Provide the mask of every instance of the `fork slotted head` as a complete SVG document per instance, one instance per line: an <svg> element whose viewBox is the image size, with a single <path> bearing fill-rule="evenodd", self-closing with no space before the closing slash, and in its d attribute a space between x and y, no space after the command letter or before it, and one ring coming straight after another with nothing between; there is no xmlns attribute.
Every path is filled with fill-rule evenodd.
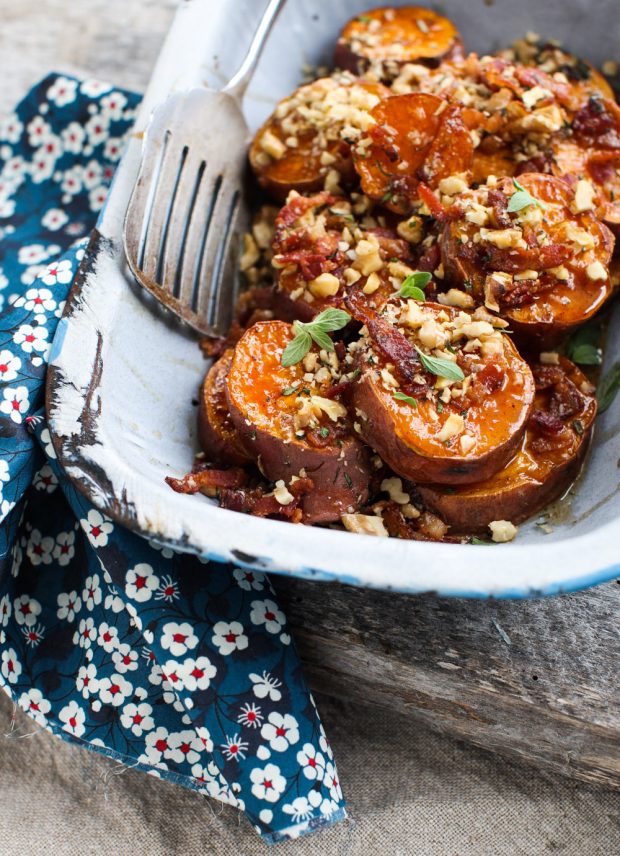
<svg viewBox="0 0 620 856"><path fill-rule="evenodd" d="M127 209L124 232L125 250L129 266L137 280L173 312L202 335L223 335L230 325L236 292L235 264L236 237L246 212L242 186L248 142L248 129L236 100L227 93L196 89L169 98L155 113L145 135L141 168Z"/></svg>
<svg viewBox="0 0 620 856"><path fill-rule="evenodd" d="M227 332L233 315L237 282L235 259L240 232L248 219L243 190L249 134L240 103L272 25L285 0L269 0L241 66L222 91L199 88L173 95L154 112L145 134L140 170L126 211L123 234L127 263L138 282L176 315L202 335L221 336Z"/></svg>

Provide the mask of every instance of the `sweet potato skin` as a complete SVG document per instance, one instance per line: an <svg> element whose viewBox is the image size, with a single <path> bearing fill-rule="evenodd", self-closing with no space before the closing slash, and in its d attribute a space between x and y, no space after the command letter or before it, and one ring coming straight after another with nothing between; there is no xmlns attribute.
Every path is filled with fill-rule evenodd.
<svg viewBox="0 0 620 856"><path fill-rule="evenodd" d="M198 416L198 429L200 446L209 460L217 463L240 466L250 462L251 458L246 452L231 419L226 396L225 380L232 362L233 350L228 348L217 362L212 365L206 375L201 389Z"/></svg>
<svg viewBox="0 0 620 856"><path fill-rule="evenodd" d="M448 523L453 533L485 533L492 520L509 520L515 524L520 523L533 516L564 493L578 476L588 449L591 432L596 413L596 400L591 393L585 393L581 410L570 418L572 422L578 421L581 433L577 433L569 422L563 430L560 439L552 448L537 452L535 442L537 435L535 429L529 426L515 455L505 468L489 479L473 485L447 490L439 486L421 485L419 491L425 504ZM561 357L560 366L568 378L579 388L588 389L588 381L580 370L566 359ZM535 402L536 407L545 407L544 392L538 391Z"/></svg>
<svg viewBox="0 0 620 856"><path fill-rule="evenodd" d="M362 74L373 61L388 61L395 66L413 62L434 67L444 60L460 58L463 54L463 47L460 35L451 21L427 9L414 6L377 8L351 19L342 30L335 47L334 58L335 67L350 71L355 74Z"/></svg>
<svg viewBox="0 0 620 856"><path fill-rule="evenodd" d="M292 424L293 396L282 397L282 390L303 377L303 367L299 364L284 369L280 363L282 352L293 336L289 324L279 321L257 323L246 332L236 347L226 384L231 417L246 449L266 477L272 481L283 479L286 485L303 470L314 483L314 490L302 498L301 505L305 523L325 523L338 520L343 513L357 510L368 499L368 486L371 472L368 449L354 436L345 433L335 442L318 447L296 437Z"/></svg>
<svg viewBox="0 0 620 856"><path fill-rule="evenodd" d="M534 382L531 372L510 340L503 336L504 351L501 358L497 357L487 363L501 366L505 379L499 389L479 397L477 403L470 405L466 412L467 426L481 437L480 450L464 454L450 449L436 438L442 423L449 415L448 411L440 418L434 406L421 399L413 411L408 403L396 400L381 384L379 373L373 369L364 371L351 394L361 436L397 474L416 483L467 484L488 478L504 466L518 447L533 406ZM436 306L437 313L446 313L446 307Z"/></svg>

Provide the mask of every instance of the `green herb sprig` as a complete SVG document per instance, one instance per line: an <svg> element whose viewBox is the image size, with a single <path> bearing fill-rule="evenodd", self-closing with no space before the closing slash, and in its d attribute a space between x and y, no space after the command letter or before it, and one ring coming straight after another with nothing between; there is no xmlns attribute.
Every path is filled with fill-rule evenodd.
<svg viewBox="0 0 620 856"><path fill-rule="evenodd" d="M415 346L420 358L423 367L432 374L454 381L464 381L464 374L460 366L451 360L429 356L425 354L416 346Z"/></svg>
<svg viewBox="0 0 620 856"><path fill-rule="evenodd" d="M418 406L418 403L416 399L400 391L393 392L393 397L395 400L402 401L409 404L416 410Z"/></svg>
<svg viewBox="0 0 620 856"><path fill-rule="evenodd" d="M599 414L608 409L613 402L620 387L620 361L617 361L603 377L600 382L597 392L598 406Z"/></svg>
<svg viewBox="0 0 620 856"><path fill-rule="evenodd" d="M565 348L567 357L579 365L600 365L602 362L602 350L599 346L601 335L601 328L599 322L594 322L583 326L572 335L568 341Z"/></svg>
<svg viewBox="0 0 620 856"><path fill-rule="evenodd" d="M343 310L333 308L329 308L317 315L312 321L305 323L297 321L293 322L293 329L295 336L286 347L282 355L281 362L282 366L287 367L299 363L309 351L312 346L313 341L321 348L329 352L334 351L334 345L328 333L334 331L342 329L350 320L351 316Z"/></svg>
<svg viewBox="0 0 620 856"><path fill-rule="evenodd" d="M417 271L405 278L398 295L403 298L413 299L419 301L425 301L425 295L424 290L432 278L430 273L426 272Z"/></svg>
<svg viewBox="0 0 620 856"><path fill-rule="evenodd" d="M513 182L516 192L510 196L507 208L508 213L515 213L529 206L536 206L544 210L545 205L534 197L518 182L516 178L513 178Z"/></svg>

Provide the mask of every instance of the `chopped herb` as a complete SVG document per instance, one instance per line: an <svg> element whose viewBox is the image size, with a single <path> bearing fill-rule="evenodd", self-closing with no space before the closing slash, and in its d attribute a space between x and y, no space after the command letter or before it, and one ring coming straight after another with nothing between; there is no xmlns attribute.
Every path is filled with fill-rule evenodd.
<svg viewBox="0 0 620 856"><path fill-rule="evenodd" d="M348 473L344 472L344 479L346 483L348 488L351 489L353 485L352 481Z"/></svg>
<svg viewBox="0 0 620 856"><path fill-rule="evenodd" d="M298 387L292 386L282 390L281 395L284 396L289 396L293 394L298 391Z"/></svg>
<svg viewBox="0 0 620 856"><path fill-rule="evenodd" d="M602 379L598 389L597 394L599 409L599 413L604 412L612 403L620 387L620 362L616 362Z"/></svg>
<svg viewBox="0 0 620 856"><path fill-rule="evenodd" d="M363 23L369 23L371 19L369 16L365 15L361 15L357 17L357 21Z"/></svg>
<svg viewBox="0 0 620 856"><path fill-rule="evenodd" d="M391 201L393 196L393 192L390 188L380 199L380 203L385 203Z"/></svg>
<svg viewBox="0 0 620 856"><path fill-rule="evenodd" d="M602 361L602 352L598 344L601 334L601 330L599 322L593 322L585 325L575 332L569 339L565 348L566 354L572 361L582 365L600 365Z"/></svg>
<svg viewBox="0 0 620 856"><path fill-rule="evenodd" d="M472 290L473 286L471 281L467 279L465 279L463 285L464 289L468 292Z"/></svg>
<svg viewBox="0 0 620 856"><path fill-rule="evenodd" d="M281 364L286 367L299 363L310 350L313 341L321 348L327 351L334 351L334 346L328 332L342 329L349 321L351 316L343 310L330 308L323 311L310 322L304 323L297 321L293 322L293 329L295 336L287 346L282 355Z"/></svg>
<svg viewBox="0 0 620 856"><path fill-rule="evenodd" d="M416 345L416 349L420 357L423 367L428 371L437 376L443 377L450 380L457 381L464 381L464 374L461 368L454 362L450 360L441 358L434 357L424 354Z"/></svg>
<svg viewBox="0 0 620 856"><path fill-rule="evenodd" d="M584 428L583 423L579 420L573 420L572 425L574 430L577 435L582 436L584 432Z"/></svg>
<svg viewBox="0 0 620 856"><path fill-rule="evenodd" d="M583 344L577 346L572 352L571 359L575 362L581 365L600 365L602 362L602 353L601 349L590 344Z"/></svg>
<svg viewBox="0 0 620 856"><path fill-rule="evenodd" d="M440 398L437 402L437 406L436 408L438 413L442 413L443 411L443 403Z"/></svg>
<svg viewBox="0 0 620 856"><path fill-rule="evenodd" d="M477 545L492 546L492 542L473 536L470 540L470 544L475 545Z"/></svg>
<svg viewBox="0 0 620 856"><path fill-rule="evenodd" d="M516 178L513 178L513 182L516 192L512 194L508 203L507 210L510 213L515 213L527 207L534 205L542 209L545 208L544 204L535 198L518 182Z"/></svg>
<svg viewBox="0 0 620 856"><path fill-rule="evenodd" d="M424 290L432 278L430 273L417 271L406 277L402 284L399 294L400 297L409 298L420 301L424 301L425 297Z"/></svg>
<svg viewBox="0 0 620 856"><path fill-rule="evenodd" d="M399 401L405 402L409 404L417 410L418 404L416 399L410 396L409 396L402 392L398 391L393 393L393 398Z"/></svg>
<svg viewBox="0 0 620 856"><path fill-rule="evenodd" d="M324 438L328 437L330 432L328 427L321 427L319 431L320 435Z"/></svg>

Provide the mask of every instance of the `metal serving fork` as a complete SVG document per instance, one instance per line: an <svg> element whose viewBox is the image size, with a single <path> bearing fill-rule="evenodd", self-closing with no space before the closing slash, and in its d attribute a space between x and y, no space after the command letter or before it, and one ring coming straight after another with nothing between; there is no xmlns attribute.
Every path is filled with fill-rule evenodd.
<svg viewBox="0 0 620 856"><path fill-rule="evenodd" d="M272 25L285 0L269 0L244 60L236 73L221 91L198 89L172 96L154 112L145 135L140 169L128 206L124 223L124 245L128 264L137 281L171 311L201 334L209 336L223 335L229 327L234 307L237 277L234 270L235 240L246 214L242 188L246 165L249 131L241 110L241 100L254 71Z"/></svg>

